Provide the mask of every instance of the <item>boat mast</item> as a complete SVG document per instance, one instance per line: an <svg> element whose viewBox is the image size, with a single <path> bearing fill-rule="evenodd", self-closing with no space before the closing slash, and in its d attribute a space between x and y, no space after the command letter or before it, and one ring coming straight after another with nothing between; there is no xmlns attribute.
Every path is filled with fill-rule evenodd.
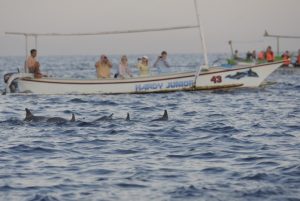
<svg viewBox="0 0 300 201"><path fill-rule="evenodd" d="M208 57L206 43L205 37L203 31L201 24L200 16L198 8L198 4L197 0L194 0L194 4L196 15L197 23L201 40L203 52L204 58L204 64L203 66L206 68L208 68ZM194 84L196 87L196 82L199 75L202 69L202 64L201 66L200 64L198 71L196 72Z"/></svg>

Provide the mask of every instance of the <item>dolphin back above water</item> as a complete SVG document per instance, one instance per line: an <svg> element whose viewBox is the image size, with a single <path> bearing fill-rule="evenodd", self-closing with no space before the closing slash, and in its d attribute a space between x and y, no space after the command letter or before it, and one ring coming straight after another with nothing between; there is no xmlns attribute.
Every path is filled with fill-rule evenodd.
<svg viewBox="0 0 300 201"><path fill-rule="evenodd" d="M73 113L72 116L71 120L68 120L64 118L58 117L53 117L37 116L33 115L29 109L27 108L25 108L26 113L26 117L25 117L24 121L31 122L39 122L56 123L62 123L71 122L75 122L75 116Z"/></svg>
<svg viewBox="0 0 300 201"><path fill-rule="evenodd" d="M110 114L109 116L103 116L93 121L93 122L102 121L108 121L112 120L113 114L114 113Z"/></svg>
<svg viewBox="0 0 300 201"><path fill-rule="evenodd" d="M163 116L157 119L151 120L154 121L168 121L168 114L167 110L164 110L164 112Z"/></svg>

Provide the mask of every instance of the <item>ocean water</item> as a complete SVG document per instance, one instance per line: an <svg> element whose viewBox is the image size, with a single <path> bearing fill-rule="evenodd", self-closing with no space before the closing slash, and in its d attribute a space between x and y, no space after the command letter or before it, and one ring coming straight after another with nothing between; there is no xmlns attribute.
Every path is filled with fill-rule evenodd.
<svg viewBox="0 0 300 201"><path fill-rule="evenodd" d="M128 95L28 95L0 95L0 200L43 201L85 200L89 201L132 200L213 200L251 200L300 201L300 69L279 69L268 78L269 84L261 88L206 92L179 92L163 94ZM81 78L91 78L95 76L94 64L98 56L62 56L60 57L41 57L42 70L53 76ZM196 55L170 55L169 60L174 71L194 70L202 59ZM25 108L29 108L36 116L59 117L70 119L73 112L76 117L76 122L59 123L31 122L24 122ZM21 67L24 61L23 57L0 57L0 76ZM169 112L169 121L150 121L160 117L165 109ZM93 122L96 118L113 114L113 120ZM136 61L137 56L129 56L131 65ZM125 121L126 113L130 113L131 121ZM112 56L113 62L117 64L119 56ZM210 55L211 61L220 55ZM2 81L0 89L5 88Z"/></svg>

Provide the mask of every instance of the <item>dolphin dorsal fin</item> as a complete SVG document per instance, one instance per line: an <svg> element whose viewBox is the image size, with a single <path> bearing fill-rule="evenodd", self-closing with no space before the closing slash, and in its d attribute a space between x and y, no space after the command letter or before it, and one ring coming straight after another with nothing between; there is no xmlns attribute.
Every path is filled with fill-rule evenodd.
<svg viewBox="0 0 300 201"><path fill-rule="evenodd" d="M114 113L110 114L110 115L105 117L104 120L112 120L113 114Z"/></svg>
<svg viewBox="0 0 300 201"><path fill-rule="evenodd" d="M75 122L76 118L75 120L75 116L73 112L72 117L70 121L71 122Z"/></svg>
<svg viewBox="0 0 300 201"><path fill-rule="evenodd" d="M164 120L168 120L168 114L167 110L165 110L162 118Z"/></svg>
<svg viewBox="0 0 300 201"><path fill-rule="evenodd" d="M25 108L26 114L26 118L32 117L33 115L29 109L27 108Z"/></svg>
<svg viewBox="0 0 300 201"><path fill-rule="evenodd" d="M126 121L130 121L130 116L128 112L127 114Z"/></svg>

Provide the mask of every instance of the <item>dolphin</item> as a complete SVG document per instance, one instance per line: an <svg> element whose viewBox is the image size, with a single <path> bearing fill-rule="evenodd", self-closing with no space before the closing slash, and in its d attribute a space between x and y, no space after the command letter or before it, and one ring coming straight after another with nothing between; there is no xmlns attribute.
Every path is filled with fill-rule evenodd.
<svg viewBox="0 0 300 201"><path fill-rule="evenodd" d="M32 122L30 121L35 122L47 121L47 117L41 116L34 116L28 108L25 108L26 114L26 116L24 120L25 121Z"/></svg>
<svg viewBox="0 0 300 201"><path fill-rule="evenodd" d="M75 122L75 116L73 113L72 116L71 120L67 120L63 118L59 117L52 117L38 116L33 115L29 109L27 108L25 108L26 113L26 117L25 117L24 121L33 122L39 122L56 123L65 123L69 121L71 122Z"/></svg>
<svg viewBox="0 0 300 201"><path fill-rule="evenodd" d="M103 116L93 121L93 122L102 121L107 121L112 120L113 113L108 116Z"/></svg>
<svg viewBox="0 0 300 201"><path fill-rule="evenodd" d="M164 110L164 112L163 116L157 119L151 120L154 121L168 121L168 114L167 110Z"/></svg>
<svg viewBox="0 0 300 201"><path fill-rule="evenodd" d="M47 120L48 123L58 123L58 124L70 122L75 122L75 116L73 113L72 116L70 120L65 119L60 117L52 117L48 119Z"/></svg>
<svg viewBox="0 0 300 201"><path fill-rule="evenodd" d="M248 74L245 72L238 72L234 75L227 75L226 78L235 79L239 80L240 79L246 76Z"/></svg>
<svg viewBox="0 0 300 201"><path fill-rule="evenodd" d="M130 121L130 116L128 112L125 120L127 121Z"/></svg>
<svg viewBox="0 0 300 201"><path fill-rule="evenodd" d="M253 69L248 69L250 70L246 73L248 73L248 77L259 77L257 73L253 71L251 70Z"/></svg>

